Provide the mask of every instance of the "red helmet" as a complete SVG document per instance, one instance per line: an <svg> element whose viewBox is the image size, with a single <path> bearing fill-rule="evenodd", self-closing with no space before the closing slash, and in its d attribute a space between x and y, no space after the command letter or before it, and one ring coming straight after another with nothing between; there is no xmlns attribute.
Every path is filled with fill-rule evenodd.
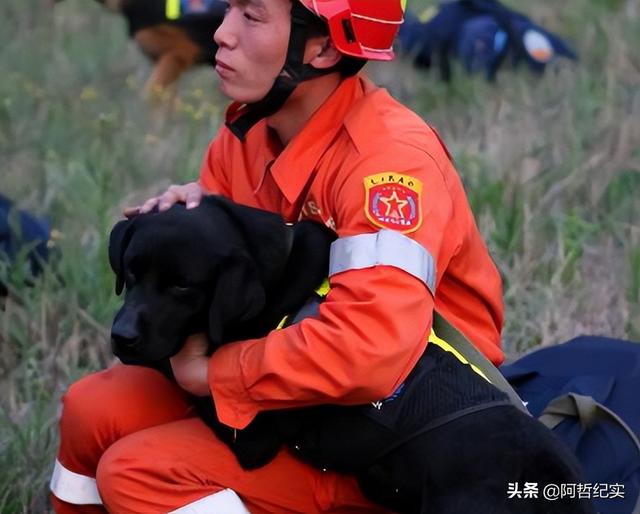
<svg viewBox="0 0 640 514"><path fill-rule="evenodd" d="M326 20L329 28L330 36L336 48L343 54L364 59L386 61L394 59L392 43L403 21L404 11L406 0L299 0L303 5L318 16Z"/></svg>

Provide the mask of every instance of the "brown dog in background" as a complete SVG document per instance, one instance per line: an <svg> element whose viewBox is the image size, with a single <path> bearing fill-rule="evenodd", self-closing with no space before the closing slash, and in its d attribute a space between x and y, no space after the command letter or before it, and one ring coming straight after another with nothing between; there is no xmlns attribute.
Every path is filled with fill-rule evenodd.
<svg viewBox="0 0 640 514"><path fill-rule="evenodd" d="M145 86L145 94L162 91L176 82L184 71L198 64L213 64L217 48L213 40L213 34L222 21L227 3L220 0L96 0L111 11L123 15L127 21L130 35L145 55L154 62L154 69Z"/></svg>

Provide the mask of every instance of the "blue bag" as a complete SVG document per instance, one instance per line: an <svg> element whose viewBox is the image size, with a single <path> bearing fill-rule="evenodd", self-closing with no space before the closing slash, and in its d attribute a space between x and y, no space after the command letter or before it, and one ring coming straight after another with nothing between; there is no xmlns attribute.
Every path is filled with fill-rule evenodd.
<svg viewBox="0 0 640 514"><path fill-rule="evenodd" d="M0 258L12 264L22 251L27 250L28 273L35 275L41 271L43 263L48 260L49 254L47 243L50 237L50 227L47 221L36 217L26 212L16 209L11 201L0 193Z"/></svg>
<svg viewBox="0 0 640 514"><path fill-rule="evenodd" d="M640 432L640 344L602 337L582 336L560 345L541 349L499 369L518 393L532 414L555 432L574 452L583 466L586 480L591 487L588 494L600 514L640 514L640 444L637 437Z"/></svg>

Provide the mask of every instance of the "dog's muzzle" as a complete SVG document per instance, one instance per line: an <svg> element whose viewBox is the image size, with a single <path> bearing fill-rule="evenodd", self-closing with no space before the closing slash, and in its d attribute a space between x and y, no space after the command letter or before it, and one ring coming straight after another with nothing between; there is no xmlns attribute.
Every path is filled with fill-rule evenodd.
<svg viewBox="0 0 640 514"><path fill-rule="evenodd" d="M122 360L124 358L128 358L127 360L135 359L138 355L142 345L142 337L138 326L139 320L138 316L134 313L127 309L121 309L116 315L111 332L111 343L113 353Z"/></svg>
<svg viewBox="0 0 640 514"><path fill-rule="evenodd" d="M141 339L139 336L133 337L129 337L118 334L112 332L111 338L114 349L119 348L130 350L134 350L140 345Z"/></svg>
<svg viewBox="0 0 640 514"><path fill-rule="evenodd" d="M118 333L115 328L112 329L111 340L112 352L125 363L135 364L136 360L140 360L139 350L141 342L141 339L139 335L129 335Z"/></svg>

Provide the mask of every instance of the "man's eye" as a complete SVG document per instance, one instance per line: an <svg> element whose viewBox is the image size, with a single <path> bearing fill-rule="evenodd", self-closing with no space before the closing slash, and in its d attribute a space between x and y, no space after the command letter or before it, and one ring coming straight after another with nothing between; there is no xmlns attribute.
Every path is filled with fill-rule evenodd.
<svg viewBox="0 0 640 514"><path fill-rule="evenodd" d="M259 21L259 19L255 16L249 12L244 11L244 16L247 20L252 21Z"/></svg>

